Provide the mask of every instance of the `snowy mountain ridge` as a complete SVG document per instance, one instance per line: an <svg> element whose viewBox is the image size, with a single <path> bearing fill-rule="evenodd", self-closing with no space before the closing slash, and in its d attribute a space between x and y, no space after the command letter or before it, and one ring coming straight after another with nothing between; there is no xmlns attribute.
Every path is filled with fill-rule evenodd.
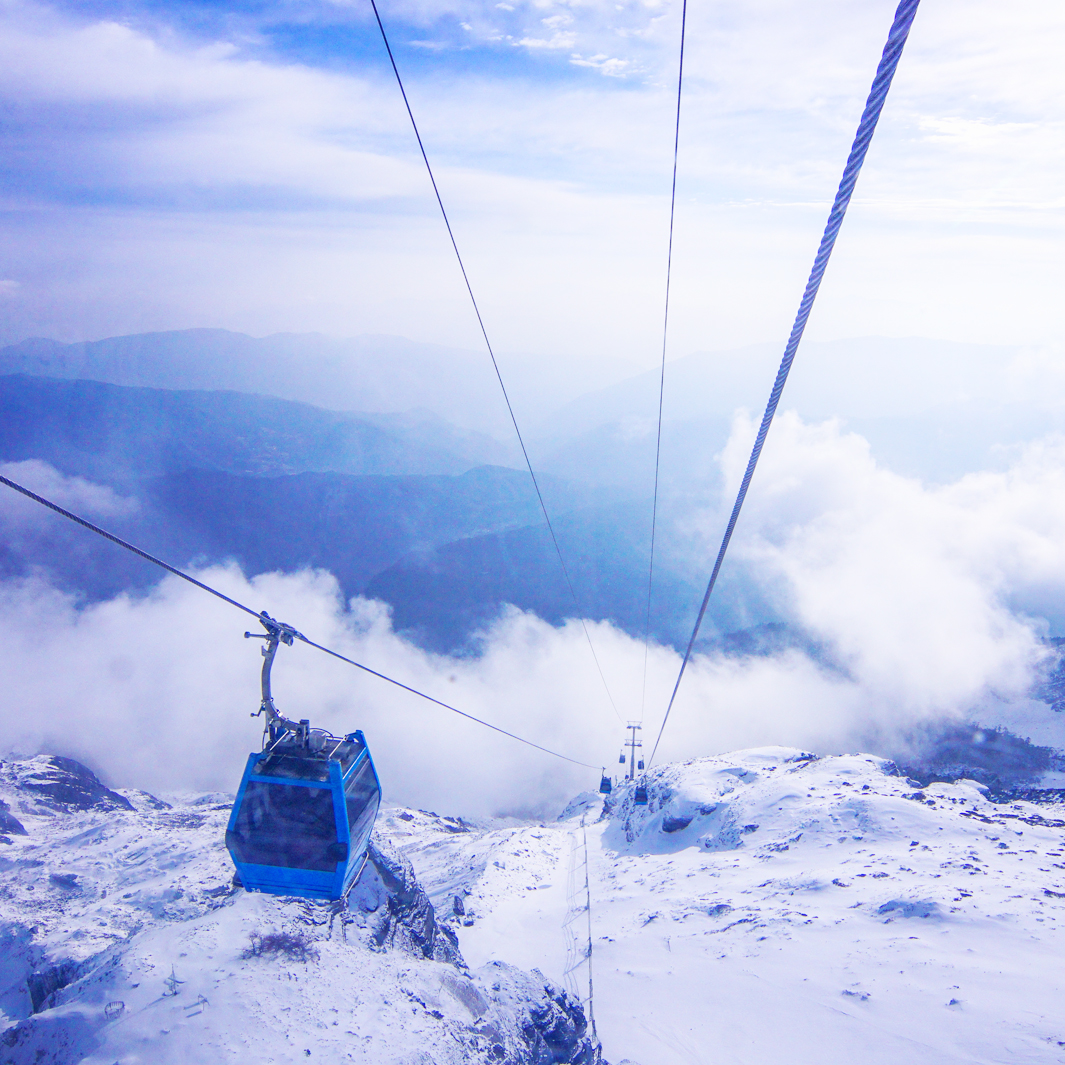
<svg viewBox="0 0 1065 1065"><path fill-rule="evenodd" d="M648 774L649 805L638 808L626 783L610 797L579 795L556 822L479 821L390 806L378 820L375 856L345 909L246 893L235 885L222 840L229 796L153 796L108 788L63 761L43 757L0 765L0 868L2 1062L76 1063L349 1061L427 1065L460 1062L592 1062L596 1056L589 1006L605 1059L651 1065L723 1062L1065 1062L1060 956L1065 912L1065 811L1042 802L994 802L974 780L917 787L886 760L866 755L819 757L791 749L768 748L656 767Z"/></svg>
<svg viewBox="0 0 1065 1065"><path fill-rule="evenodd" d="M542 978L499 962L468 971L451 930L441 926L406 862L379 842L346 908L246 893L233 882L233 868L223 842L230 797L209 795L165 802L140 791L112 792L70 759L42 757L0 765L0 790L5 804L0 901L0 1004L6 1028L0 1036L0 1062L13 1064L255 1061L393 1062L414 1065L472 1062L590 1064L597 1056L581 1008Z"/></svg>
<svg viewBox="0 0 1065 1065"><path fill-rule="evenodd" d="M474 966L500 957L563 982L573 957L558 929L575 903L567 878L586 833L593 931L594 1015L606 1058L650 1065L880 1062L1065 1062L1065 1027L1059 1005L1064 982L1059 965L1065 909L1065 810L1027 801L992 802L986 786L966 780L920 787L884 759L866 755L817 758L801 751L769 748L653 768L648 776L649 806L636 807L630 786L616 788L611 802L583 796L557 825L457 831L427 815L389 810L380 828L411 861L438 908L459 895L465 913L458 931L464 954ZM587 991L585 970L579 969L576 990Z"/></svg>

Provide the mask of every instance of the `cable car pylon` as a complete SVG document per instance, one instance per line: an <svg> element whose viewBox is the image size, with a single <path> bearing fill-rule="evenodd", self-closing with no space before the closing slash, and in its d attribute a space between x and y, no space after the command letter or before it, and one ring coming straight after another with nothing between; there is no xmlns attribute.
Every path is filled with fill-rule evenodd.
<svg viewBox="0 0 1065 1065"><path fill-rule="evenodd" d="M629 748L628 767L626 774L626 779L635 782L637 772L643 773L644 768L644 760L642 754L642 741L637 738L637 732L642 731L642 723L631 721L625 726L630 734L626 744ZM641 775L640 781L635 784L634 795L634 801L636 805L647 805L648 801L646 786ZM620 759L621 764L625 762L626 757L623 750ZM640 754L636 756L639 748Z"/></svg>

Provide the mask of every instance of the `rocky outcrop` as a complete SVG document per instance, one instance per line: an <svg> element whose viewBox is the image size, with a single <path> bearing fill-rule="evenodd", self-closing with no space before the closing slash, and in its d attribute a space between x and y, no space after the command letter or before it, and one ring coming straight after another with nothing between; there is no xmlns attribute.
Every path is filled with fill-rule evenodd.
<svg viewBox="0 0 1065 1065"><path fill-rule="evenodd" d="M369 846L367 865L349 903L374 914L372 941L377 949L399 949L425 958L465 967L454 931L439 922L431 902L417 881L411 863L388 844L376 838Z"/></svg>
<svg viewBox="0 0 1065 1065"><path fill-rule="evenodd" d="M583 1007L536 970L528 973L501 962L491 962L476 973L502 1017L513 1018L509 1052L501 1056L510 1065L600 1065L601 1053L598 1041L590 1030Z"/></svg>
<svg viewBox="0 0 1065 1065"><path fill-rule="evenodd" d="M73 759L51 755L42 755L23 761L7 763L5 768L9 770L12 784L29 798L46 807L71 811L106 810L119 809L133 812L133 806L125 797L105 787L91 770Z"/></svg>
<svg viewBox="0 0 1065 1065"><path fill-rule="evenodd" d="M75 982L81 975L83 966L76 962L67 960L39 968L27 978L27 988L30 996L33 1013L38 1013L54 1004L55 993Z"/></svg>
<svg viewBox="0 0 1065 1065"><path fill-rule="evenodd" d="M26 835L26 829L22 824L14 815L9 812L10 808L8 804L0 799L0 835L7 834L22 835Z"/></svg>

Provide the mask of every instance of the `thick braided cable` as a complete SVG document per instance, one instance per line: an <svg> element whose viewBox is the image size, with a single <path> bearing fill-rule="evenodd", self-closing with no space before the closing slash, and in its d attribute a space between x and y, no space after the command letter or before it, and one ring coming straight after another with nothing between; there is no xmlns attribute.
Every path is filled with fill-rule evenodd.
<svg viewBox="0 0 1065 1065"><path fill-rule="evenodd" d="M743 504L805 328L881 113L920 0L902 0L898 7L843 174L806 287L737 496L654 747L647 765L654 757L674 703Z"/></svg>

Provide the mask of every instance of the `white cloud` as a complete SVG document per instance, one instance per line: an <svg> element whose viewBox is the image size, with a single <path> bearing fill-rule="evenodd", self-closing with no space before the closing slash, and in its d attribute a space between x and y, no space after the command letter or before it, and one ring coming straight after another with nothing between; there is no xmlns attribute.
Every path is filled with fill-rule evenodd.
<svg viewBox="0 0 1065 1065"><path fill-rule="evenodd" d="M1052 439L1030 446L1006 472L971 474L952 484L934 488L876 465L862 437L842 432L835 421L812 426L785 412L774 424L726 562L730 580L753 583L774 603L777 613L822 643L841 673L820 672L802 656L704 665L717 674L724 689L700 700L698 682L682 692L676 713L689 721L710 715L700 727L718 743L778 742L859 746L904 732L920 721L974 711L990 722L1024 722L1033 735L1061 744L1065 729L1052 713L1026 719L1026 690L1045 653L1038 636L1065 625L1061 604L1065 584L1065 440ZM756 424L741 415L722 458L727 480L721 506L730 505L747 460ZM722 509L700 519L707 557L712 557L728 511ZM666 743L670 757L677 757L684 748L675 738Z"/></svg>
<svg viewBox="0 0 1065 1065"><path fill-rule="evenodd" d="M258 707L258 645L241 638L247 623L233 609L170 577L151 596L137 600L124 597L78 611L69 599L35 582L6 584L0 602L0 630L6 643L0 667L7 688L0 717L1 743L10 750L61 750L101 768L111 778L150 788L234 788L247 752L258 747L261 722L247 716ZM313 638L461 708L583 759L596 757L607 738L600 694L583 658L582 636L517 616L503 626L489 653L479 662L442 659L421 652L391 634L385 612L376 604L355 602L352 615L340 615L335 583L327 575L264 576L249 584L236 572L216 569L198 575L234 597L260 605L300 625ZM340 732L364 728L377 759L388 798L467 811L531 808L594 784L593 775L492 733L304 646L282 649L274 670L274 693L282 712ZM62 670L28 667L63 660ZM606 642L622 640L603 626Z"/></svg>
<svg viewBox="0 0 1065 1065"><path fill-rule="evenodd" d="M1065 586L1065 441L1053 440L1031 446L1007 472L971 474L950 485L932 488L876 465L863 438L842 432L836 422L808 425L786 412L774 424L733 543L730 563L773 598L778 612L823 644L846 678L821 678L821 711L810 703L818 685L798 674L786 697L800 716L849 728L853 737L901 729L940 713L951 715L975 708L992 717L1023 700L1033 672L1045 654L1037 636L1065 620L1058 605ZM756 424L741 415L723 457L729 503L743 473ZM784 671L783 662L726 667L731 676L753 671ZM717 513L703 524L709 548L724 522Z"/></svg>
<svg viewBox="0 0 1065 1065"><path fill-rule="evenodd" d="M389 332L471 346L478 340L404 113L382 53L343 72L248 53L246 41L189 42L179 34L63 15L29 3L10 3L0 23L0 86L21 124L8 125L6 155L18 165L7 190L9 260L24 286L5 338L45 333L70 339L155 328L220 325L251 331ZM610 77L586 82L480 66L474 52L466 68L408 72L408 89L499 347L596 360L603 366L653 363L660 312L678 22L678 6L609 3L488 5L467 3L402 5L393 17L433 28L463 20L473 41L538 42L534 62L590 65ZM1021 13L987 1L954 3L921 11L810 330L822 338L885 333L1014 343L1061 340L1055 297L1061 286L1062 43L1065 31L1058 5L1032 2ZM759 0L690 11L675 270L673 351L731 346L785 335L895 5L826 0L815 12L790 0Z"/></svg>
<svg viewBox="0 0 1065 1065"><path fill-rule="evenodd" d="M97 518L122 517L135 513L139 505L135 499L120 496L110 488L75 476L66 476L47 463L36 459L23 461L0 463L0 474L63 507L77 513ZM0 497L0 523L20 528L32 527L54 519L41 505L5 487Z"/></svg>
<svg viewBox="0 0 1065 1065"><path fill-rule="evenodd" d="M608 76L615 77L623 77L630 72L630 61L610 56L601 53L593 56L583 57L578 54L572 54L570 60L571 64L595 69Z"/></svg>
<svg viewBox="0 0 1065 1065"><path fill-rule="evenodd" d="M727 563L733 583L755 585L795 625L821 641L838 667L828 669L797 651L761 658L697 657L688 672L662 744L661 761L774 742L831 751L871 748L890 753L920 723L975 713L986 723L1004 721L1044 742L1065 743L1060 717L1025 697L1044 652L1039 641L1065 592L1065 442L1052 440L1031 447L1007 472L974 474L945 487L928 487L875 465L863 440L830 422L812 426L785 414L774 428ZM256 708L258 656L241 635L247 623L230 608L169 577L152 594L82 607L36 581L0 584L0 749L55 751L84 758L114 781L155 788L233 788L246 752L256 745L260 724L245 715ZM355 600L345 612L328 574L264 575L249 582L233 568L197 574L233 597L295 624L311 638L469 712L592 765L615 758L622 730L606 700L579 623L556 627L513 611L489 631L480 659L428 655L395 635L381 605ZM482 813L547 808L595 784L595 774L533 751L302 646L282 650L275 671L275 691L282 711L337 731L363 727L375 751L390 799L434 808ZM640 717L643 645L606 624L592 624L592 635L623 719ZM645 740L650 745L680 661L675 650L650 648ZM754 426L741 418L722 459L731 490L745 460ZM697 564L705 570L717 546L721 513L698 519L705 545Z"/></svg>

